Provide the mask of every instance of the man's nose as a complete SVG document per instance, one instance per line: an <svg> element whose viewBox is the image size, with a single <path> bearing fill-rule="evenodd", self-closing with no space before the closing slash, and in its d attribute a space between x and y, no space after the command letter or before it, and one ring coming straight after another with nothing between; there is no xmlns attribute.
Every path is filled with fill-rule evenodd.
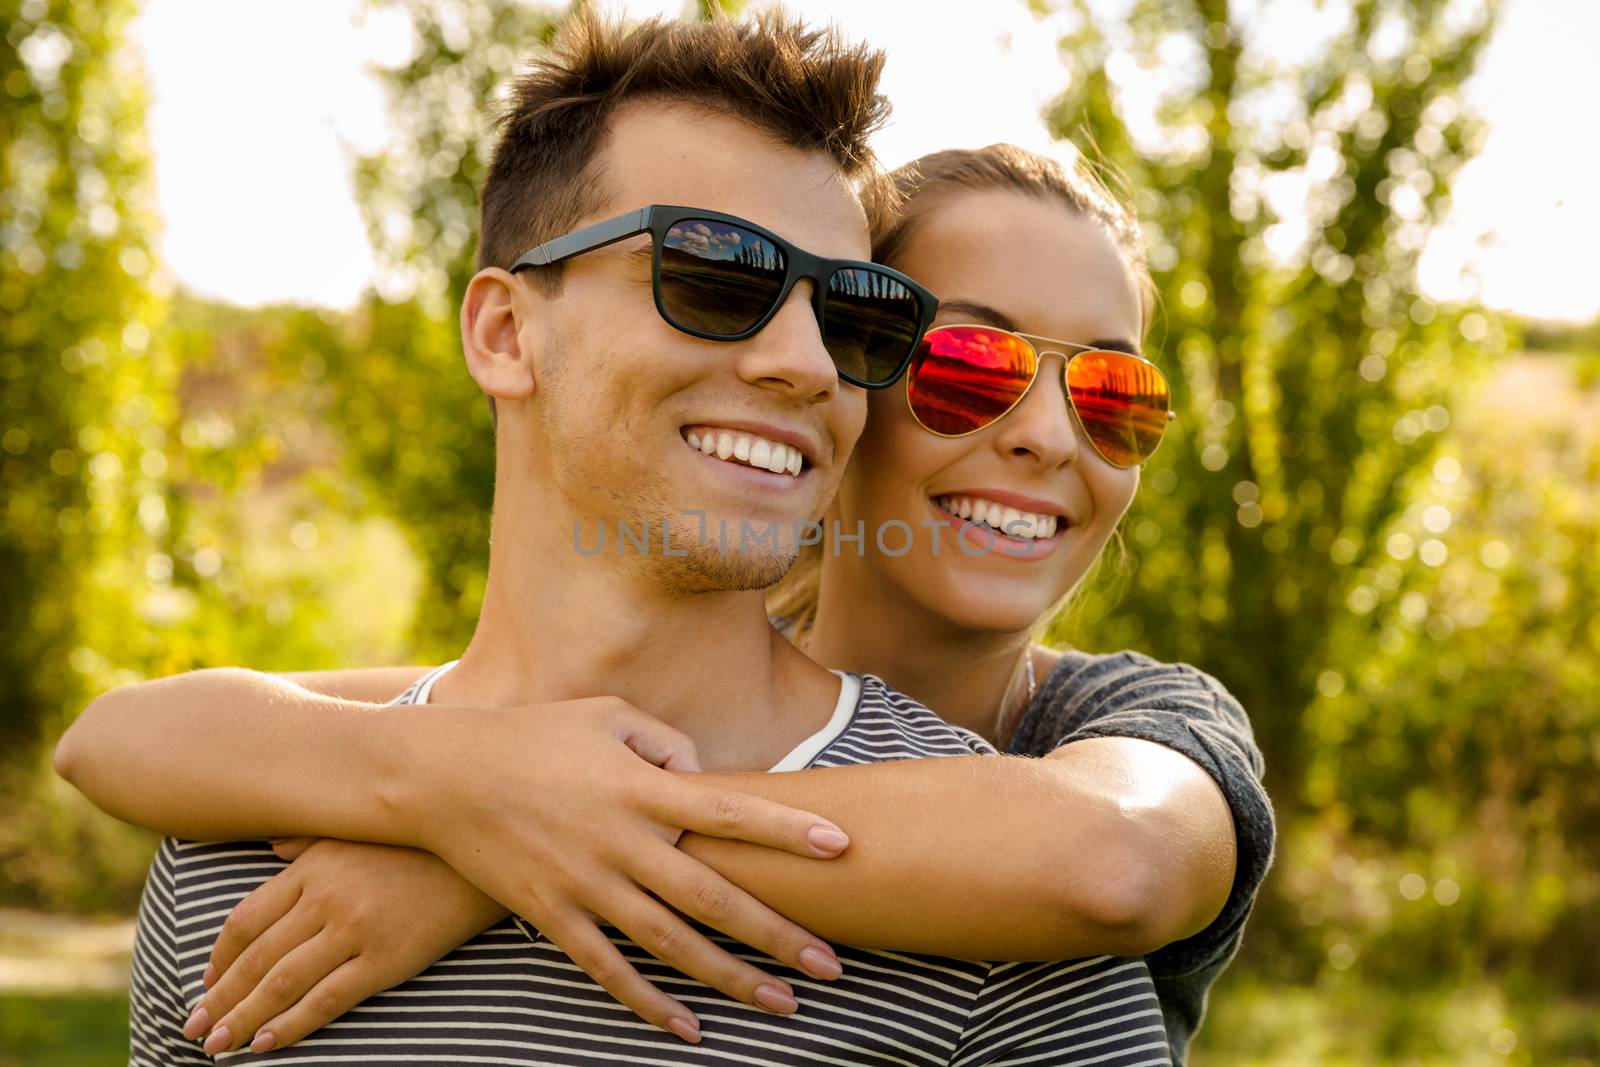
<svg viewBox="0 0 1600 1067"><path fill-rule="evenodd" d="M822 339L821 325L813 308L813 282L803 278L792 289L779 310L755 336L737 344L736 366L741 378L749 382L789 393L796 398L815 402L831 399L838 391L840 381L837 369Z"/></svg>

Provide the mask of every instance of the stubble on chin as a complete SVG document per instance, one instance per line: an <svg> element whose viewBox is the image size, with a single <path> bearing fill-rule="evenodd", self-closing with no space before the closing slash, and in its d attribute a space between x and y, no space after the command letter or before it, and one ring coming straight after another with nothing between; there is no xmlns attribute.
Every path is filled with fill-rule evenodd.
<svg viewBox="0 0 1600 1067"><path fill-rule="evenodd" d="M697 519L690 517L684 521L669 524L671 549L684 555L655 555L651 559L655 576L664 590L673 595L764 590L776 584L792 566L796 554L792 545L781 544L775 548L765 544L741 547L736 541L723 547L711 530L702 540Z"/></svg>

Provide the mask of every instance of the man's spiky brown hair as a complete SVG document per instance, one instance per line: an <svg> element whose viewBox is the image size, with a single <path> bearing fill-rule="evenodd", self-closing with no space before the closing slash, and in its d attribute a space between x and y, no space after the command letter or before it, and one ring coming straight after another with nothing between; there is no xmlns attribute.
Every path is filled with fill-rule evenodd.
<svg viewBox="0 0 1600 1067"><path fill-rule="evenodd" d="M594 166L611 117L620 105L643 100L679 101L744 120L781 144L826 153L858 191L873 229L880 226L893 194L866 140L888 118L889 102L876 90L885 57L879 50L844 43L834 28L812 29L784 12L768 12L752 20L668 21L657 18L628 29L580 10L551 45L517 81L499 120L499 138L482 192L478 267L508 267L528 248L563 234L603 203L605 178ZM542 284L559 286L559 271L541 268Z"/></svg>

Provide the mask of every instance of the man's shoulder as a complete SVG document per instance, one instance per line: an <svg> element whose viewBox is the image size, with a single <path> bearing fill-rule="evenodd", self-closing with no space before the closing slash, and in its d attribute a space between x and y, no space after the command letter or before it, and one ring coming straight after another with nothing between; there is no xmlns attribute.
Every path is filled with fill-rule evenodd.
<svg viewBox="0 0 1600 1067"><path fill-rule="evenodd" d="M892 687L879 676L863 673L860 677L861 686L856 713L848 728L818 756L813 765L823 766L954 755L994 754L996 750L976 733L947 722L925 705Z"/></svg>

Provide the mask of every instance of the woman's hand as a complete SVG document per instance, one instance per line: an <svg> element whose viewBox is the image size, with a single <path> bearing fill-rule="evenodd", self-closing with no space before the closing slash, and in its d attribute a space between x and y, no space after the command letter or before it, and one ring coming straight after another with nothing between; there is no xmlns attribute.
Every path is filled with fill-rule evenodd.
<svg viewBox="0 0 1600 1067"><path fill-rule="evenodd" d="M193 1040L205 1035L204 1050L212 1055L249 1043L255 1052L291 1045L373 994L405 981L507 915L507 910L469 884L439 858L421 850L329 840L297 840L276 847L280 854L296 856L292 864L248 895L229 915L212 950L205 980L208 988L183 1030ZM396 914L412 916L406 924L395 925Z"/></svg>
<svg viewBox="0 0 1600 1067"><path fill-rule="evenodd" d="M677 772L700 770L690 738L618 698L601 697L508 709L455 708L430 705L387 712L411 740L405 779L426 776L398 796L398 816L415 821L415 840L536 928L613 996L644 1019L690 1041L698 1041L698 1021L686 1007L642 978L598 927L603 920L671 966L743 1002L783 1014L797 1010L792 987L714 945L682 918L685 914L812 976L833 979L842 971L830 947L674 846L685 831L761 844L810 859L832 859L848 844L839 827L818 816Z"/></svg>

